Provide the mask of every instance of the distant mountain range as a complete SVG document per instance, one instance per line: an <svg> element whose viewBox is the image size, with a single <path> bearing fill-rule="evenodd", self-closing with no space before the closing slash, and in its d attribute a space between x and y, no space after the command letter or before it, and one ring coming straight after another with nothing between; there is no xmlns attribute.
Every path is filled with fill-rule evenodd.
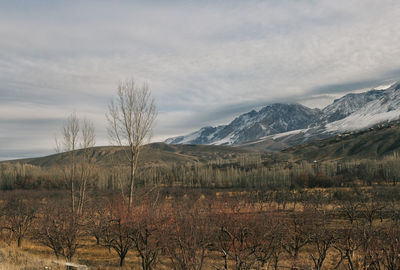
<svg viewBox="0 0 400 270"><path fill-rule="evenodd" d="M400 119L387 124L380 124L363 131L346 133L325 139L294 146L288 148L280 152L275 152L261 155L264 161L273 162L285 162L289 160L307 160L311 162L315 160L319 161L328 160L348 160L375 159L400 153ZM212 145L196 145L192 144L184 145L174 145L162 143L153 143L144 146L138 167L142 169L158 167L169 168L179 165L191 165L195 164L206 165L216 161L217 165L222 159L225 162L237 163L245 157L248 160L259 160L260 156L260 152L240 147L235 147ZM92 158L98 167L109 169L111 167L124 165L128 166L125 155L121 147L113 146L99 146L92 149ZM48 169L50 169L56 166L65 165L70 163L70 155L62 153L52 155L43 157L4 161L0 161L0 167L5 164L28 164ZM83 158L83 150L76 150L76 156L77 162Z"/></svg>
<svg viewBox="0 0 400 270"><path fill-rule="evenodd" d="M233 145L266 150L281 150L288 147L319 139L326 138L342 133L362 130L380 123L393 121L400 118L400 83L396 83L386 89L380 90L373 89L362 93L352 93L335 100L333 103L322 109L311 109L299 104L274 104L266 106L259 111L254 110L236 117L230 124L214 127L208 126L190 134L167 139L165 142L169 144L195 144L218 145Z"/></svg>

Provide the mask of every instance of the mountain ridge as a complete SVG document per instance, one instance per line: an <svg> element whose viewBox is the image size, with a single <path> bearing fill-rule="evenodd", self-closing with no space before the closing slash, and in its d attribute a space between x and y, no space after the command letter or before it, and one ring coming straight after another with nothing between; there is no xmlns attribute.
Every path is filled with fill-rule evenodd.
<svg viewBox="0 0 400 270"><path fill-rule="evenodd" d="M400 119L400 83L398 82L385 89L372 89L368 91L359 93L349 93L337 99L323 109L312 109L300 104L275 103L264 107L257 111L253 110L235 117L229 124L214 127L208 126L187 135L170 138L164 141L169 144L195 144L239 146L251 142L267 141L264 145L269 145L263 150L281 150L288 147L336 135L344 132L361 130L377 124Z"/></svg>
<svg viewBox="0 0 400 270"><path fill-rule="evenodd" d="M180 136L167 139L164 143L173 144L203 144L226 145L233 145L257 139L261 137L308 127L314 121L320 116L320 109L311 109L300 104L290 104L278 103L264 107L258 111L253 110L237 117L227 125L222 125L215 127L207 126L185 136Z"/></svg>

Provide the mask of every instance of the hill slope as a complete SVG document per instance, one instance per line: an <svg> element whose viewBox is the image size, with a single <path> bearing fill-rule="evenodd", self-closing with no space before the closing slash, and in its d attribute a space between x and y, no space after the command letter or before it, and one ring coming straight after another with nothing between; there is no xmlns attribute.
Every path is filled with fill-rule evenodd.
<svg viewBox="0 0 400 270"><path fill-rule="evenodd" d="M290 154L296 159L303 159L311 161L316 160L350 159L377 158L397 152L400 152L400 124L398 122L376 126L365 131L345 133L334 137L305 144L299 145L283 150L282 153Z"/></svg>
<svg viewBox="0 0 400 270"><path fill-rule="evenodd" d="M313 161L346 159L351 160L369 158L377 158L397 152L400 152L400 121L396 121L388 124L382 124L361 132L349 132L325 139L290 147L280 152L275 152L275 159L284 160L288 159ZM252 143L239 145L240 147L221 146L209 145L170 145L163 143L154 143L143 146L140 164L143 167L152 167L157 166L166 167L175 164L180 164L197 163L204 164L212 160L222 159L226 162L233 162L237 161L239 157L248 156L246 157L259 156L259 152L250 149L260 149L260 146ZM92 155L98 166L107 167L114 165L122 165L127 164L122 147L105 146L107 147L94 147ZM67 163L70 157L65 153L42 157L8 161L4 161L0 163L16 163L29 164L46 168ZM277 142L271 147L280 148L284 144L285 136L281 136L282 142ZM285 135L292 138L299 135L294 132ZM82 154L82 150L77 150L77 157L80 158ZM268 141L262 141L258 143L265 143Z"/></svg>
<svg viewBox="0 0 400 270"><path fill-rule="evenodd" d="M169 166L173 164L198 163L204 163L208 161L219 159L233 159L241 155L251 155L256 153L249 150L239 148L224 146L192 145L168 145L164 143L153 143L143 146L141 152L141 156L140 160L141 166L147 167L154 166ZM93 147L91 155L98 166L109 166L118 164L122 165L127 164L123 148L111 146L103 146L99 147ZM57 165L64 164L69 161L69 155L66 153L61 153L43 157L7 161L3 161L3 163L16 163L29 164L42 167L51 167ZM77 154L76 155L78 160L82 157L83 151L81 150L76 150Z"/></svg>

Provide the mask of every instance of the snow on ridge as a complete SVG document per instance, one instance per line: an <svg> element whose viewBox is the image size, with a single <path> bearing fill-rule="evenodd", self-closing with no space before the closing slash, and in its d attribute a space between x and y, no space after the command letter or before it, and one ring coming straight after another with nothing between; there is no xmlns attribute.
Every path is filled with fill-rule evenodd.
<svg viewBox="0 0 400 270"><path fill-rule="evenodd" d="M172 143L177 140L180 139L178 143L181 144L189 143L190 141L195 139L199 137L204 129L205 128L203 128L199 130L191 133L187 135L183 136L179 136L167 139L167 140L164 141L167 143Z"/></svg>
<svg viewBox="0 0 400 270"><path fill-rule="evenodd" d="M386 96L381 98L370 102L364 107L343 119L326 124L326 132L339 132L354 131L364 129L380 123L385 122L397 120L400 118L400 109L399 105L400 101L393 99L388 99Z"/></svg>
<svg viewBox="0 0 400 270"><path fill-rule="evenodd" d="M384 113L366 115L358 114L350 115L349 117L330 123L326 125L326 132L343 132L360 130L371 127L377 124L397 120L400 118L400 111L396 110L397 111L383 112Z"/></svg>
<svg viewBox="0 0 400 270"><path fill-rule="evenodd" d="M232 145L234 142L234 134L232 133L228 136L227 136L224 138L217 141L212 142L211 145Z"/></svg>
<svg viewBox="0 0 400 270"><path fill-rule="evenodd" d="M308 131L310 129L306 128L308 129L302 129L294 130L286 132L280 133L273 135L272 134L272 139L276 140L277 139L283 137L285 137L291 135L299 134L300 133L304 133ZM267 137L269 137L268 135Z"/></svg>
<svg viewBox="0 0 400 270"><path fill-rule="evenodd" d="M195 139L201 134L202 130L201 130L194 132L186 136L185 135L185 139L181 142L187 142Z"/></svg>
<svg viewBox="0 0 400 270"><path fill-rule="evenodd" d="M393 83L380 85L379 86L372 88L375 90L386 90L390 88L397 83L395 82L391 82Z"/></svg>

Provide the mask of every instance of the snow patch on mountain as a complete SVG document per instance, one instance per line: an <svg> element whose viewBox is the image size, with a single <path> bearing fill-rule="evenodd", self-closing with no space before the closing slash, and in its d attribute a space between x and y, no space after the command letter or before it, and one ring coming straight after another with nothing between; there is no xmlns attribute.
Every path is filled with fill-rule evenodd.
<svg viewBox="0 0 400 270"><path fill-rule="evenodd" d="M395 85L384 91L380 90L379 96L377 95L375 100L372 100L356 111L343 119L326 124L326 132L341 132L361 130L383 122L388 122L400 119L400 85Z"/></svg>
<svg viewBox="0 0 400 270"><path fill-rule="evenodd" d="M287 132L280 133L275 135L271 136L274 140L284 137L297 134L304 133L308 131L310 129L306 128L308 129L303 129L295 130Z"/></svg>

